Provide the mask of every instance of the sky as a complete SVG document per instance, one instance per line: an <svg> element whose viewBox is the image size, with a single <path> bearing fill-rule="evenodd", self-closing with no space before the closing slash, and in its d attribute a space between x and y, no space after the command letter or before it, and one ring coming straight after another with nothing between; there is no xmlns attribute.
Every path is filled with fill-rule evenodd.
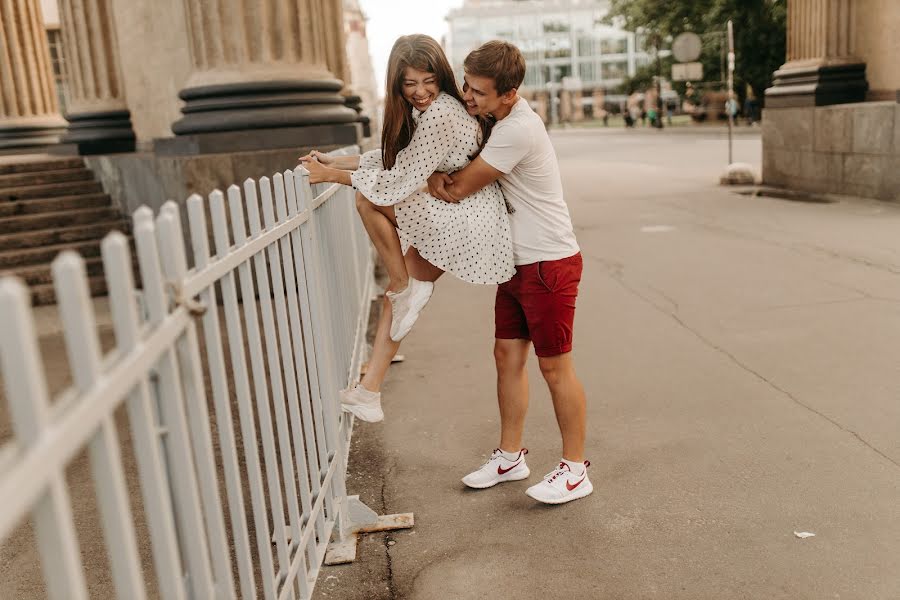
<svg viewBox="0 0 900 600"><path fill-rule="evenodd" d="M445 17L449 11L462 5L464 0L358 0L361 8L368 18L366 31L376 79L379 86L383 88L387 61L392 45L398 36L414 33L423 33L431 36L440 42L442 36L446 34L448 27Z"/></svg>

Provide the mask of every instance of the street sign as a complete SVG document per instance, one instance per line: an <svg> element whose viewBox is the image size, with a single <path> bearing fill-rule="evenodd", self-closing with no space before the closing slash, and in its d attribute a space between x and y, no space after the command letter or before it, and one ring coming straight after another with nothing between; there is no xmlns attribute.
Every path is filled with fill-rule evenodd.
<svg viewBox="0 0 900 600"><path fill-rule="evenodd" d="M701 39L697 34L690 32L686 32L677 36L673 42L672 47L672 52L675 59L679 62L684 63L696 61L699 57L701 53L702 47Z"/></svg>
<svg viewBox="0 0 900 600"><path fill-rule="evenodd" d="M672 81L701 81L703 78L703 67L701 62L688 62L686 63L677 63L672 65Z"/></svg>

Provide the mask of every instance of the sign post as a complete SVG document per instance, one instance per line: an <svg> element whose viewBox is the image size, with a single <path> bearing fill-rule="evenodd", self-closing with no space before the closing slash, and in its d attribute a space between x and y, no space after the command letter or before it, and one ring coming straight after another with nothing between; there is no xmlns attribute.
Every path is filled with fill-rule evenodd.
<svg viewBox="0 0 900 600"><path fill-rule="evenodd" d="M734 92L734 81L735 59L733 31L733 25L731 19L727 23L728 49L728 76L727 80L728 96L728 103L727 107L728 117L728 163L730 166L733 162L733 147L732 132L734 124L734 115L736 111Z"/></svg>

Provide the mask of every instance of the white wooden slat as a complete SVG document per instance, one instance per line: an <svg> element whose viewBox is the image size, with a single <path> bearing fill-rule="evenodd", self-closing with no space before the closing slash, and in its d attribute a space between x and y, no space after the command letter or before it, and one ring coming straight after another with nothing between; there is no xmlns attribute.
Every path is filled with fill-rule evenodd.
<svg viewBox="0 0 900 600"><path fill-rule="evenodd" d="M159 591L163 600L184 600L185 592L180 578L181 565L174 518L171 505L169 483L166 476L157 435L157 420L151 402L148 380L148 373L129 393L126 403L139 471L144 511L146 515ZM110 306L117 347L124 355L133 352L140 342L140 326L132 270L132 262L127 238L121 233L115 232L108 235L101 244L104 269L108 285Z"/></svg>
<svg viewBox="0 0 900 600"><path fill-rule="evenodd" d="M329 461L327 441L325 436L323 420L321 416L321 402L322 394L319 367L322 358L317 357L310 300L311 296L308 272L308 265L311 258L307 258L306 254L312 251L306 238L308 234L311 220L315 215L308 205L301 206L299 200L302 193L309 194L307 178L300 175L299 167L292 175L294 194L288 196L289 208L299 213L304 212L309 213L309 219L297 230L294 248L298 287L300 295L303 338L305 343L307 363L307 371L309 378L317 447L319 454L319 477L323 477Z"/></svg>
<svg viewBox="0 0 900 600"><path fill-rule="evenodd" d="M255 279L258 292L270 386L275 414L275 421L277 436L277 447L282 470L282 485L288 510L288 518L295 523L299 519L299 510L288 427L285 410L285 396L276 329L273 313L272 298L273 290L270 284L265 252L261 252L253 257ZM255 180L247 179L244 183L244 195L251 237L255 238L262 234L259 206ZM291 547L285 538L286 558L280 565L280 572L284 573L290 561ZM286 520L280 530L276 528L275 533L286 537L286 528L289 524ZM293 590L295 582L287 581L285 585ZM267 417L271 420L271 414L266 406ZM276 262L274 268L281 267Z"/></svg>
<svg viewBox="0 0 900 600"><path fill-rule="evenodd" d="M146 597L125 478L121 460L119 442L113 413L107 413L89 443L89 455L105 541L116 591L118 598L140 600ZM60 254L52 263L54 286L63 327L66 349L76 388L82 393L86 393L94 386L101 374L101 355L94 313L87 284L84 260L76 253L68 251Z"/></svg>
<svg viewBox="0 0 900 600"><path fill-rule="evenodd" d="M234 584L229 551L230 544L225 531L221 497L218 489L217 470L212 444L203 371L201 363L195 325L193 321L188 324L184 335L177 341L175 357L178 363L196 468L215 579L216 597L225 599L234 597ZM157 219L157 235L167 279L181 295L187 268L179 208L173 201L164 204Z"/></svg>
<svg viewBox="0 0 900 600"><path fill-rule="evenodd" d="M297 187L298 183L293 171L285 171L285 186L287 206L289 217L305 215L306 219L301 227L291 233L291 242L293 250L293 262L300 306L305 365L298 365L298 370L306 374L309 391L308 410L304 411L303 417L307 443L313 442L314 447L309 449L311 454L316 453L316 472L311 470L312 490L315 497L322 495L327 498L331 509L330 494L322 494L324 475L328 468L328 451L322 425L318 370L313 337L307 280L301 229L308 222L312 211L299 211L297 200ZM326 535L324 513L319 513L316 518L316 531L320 538ZM315 565L315 540L312 540L310 564Z"/></svg>
<svg viewBox="0 0 900 600"><path fill-rule="evenodd" d="M28 289L20 280L12 278L0 279L0 361L14 433L26 453L45 440L47 430L51 425L48 419L49 400L43 363L38 348ZM41 495L32 506L32 516L48 594L51 600L86 600L87 592L65 479L65 464L61 461L42 464L42 469L50 474L47 485L42 487ZM0 531L0 539L4 539L24 514L5 503L4 510L5 518ZM24 479L24 472L18 478L14 472L4 474L5 483L16 484L19 478ZM4 500L12 496L14 488L0 496Z"/></svg>
<svg viewBox="0 0 900 600"><path fill-rule="evenodd" d="M270 529L263 485L254 414L250 388L250 380L244 348L244 337L237 297L234 273L228 272L221 280L228 345L231 358L232 373L238 405L241 433L251 498L264 598L270 600L276 598L274 566L269 534ZM210 210L217 255L218 259L224 257L231 251L224 197L217 189L209 195Z"/></svg>
<svg viewBox="0 0 900 600"><path fill-rule="evenodd" d="M290 292L284 288L283 266L290 272L292 265L283 265L282 258L278 244L272 244L267 251L274 293L276 319L278 327L278 338L281 355L281 364L269 365L276 370L284 372L285 399L286 405L276 406L279 434L286 438L285 449L289 456L282 459L283 466L290 464L290 471L286 471L284 477L291 480L291 490L295 489L293 484L296 479L300 485L300 505L294 491L289 492L293 495L293 503L289 495L291 537L293 546L298 545L301 535L302 519L308 511L310 501L305 459L302 455L303 445L301 425L297 411L299 407L299 400L294 364L292 340L299 332L292 334L286 301L286 297ZM268 231L277 225L272 195L271 182L266 177L260 179L260 188L265 226ZM310 595L304 567L302 577L297 578L298 590L302 598ZM291 436L292 432L295 456L291 457ZM297 462L297 474L293 472L293 460ZM284 239L279 242L289 244L289 240ZM303 514L299 511L302 503ZM303 549L299 549L299 553L303 555Z"/></svg>
<svg viewBox="0 0 900 600"><path fill-rule="evenodd" d="M105 377L86 395L81 398L65 393L66 398L73 398L79 402L57 400L67 404L67 410L59 414L50 427L54 444L39 444L32 447L0 478L0 496L3 500L3 509L0 513L0 531L6 531L15 524L14 515L24 514L50 484L56 476L52 469L47 469L46 465L68 463L87 443L92 432L99 427L102 420L119 405L119 400L127 394L170 348L181 333L188 319L186 311L181 310L151 333L144 341L140 351L121 357L118 367L120 377Z"/></svg>
<svg viewBox="0 0 900 600"><path fill-rule="evenodd" d="M203 326L210 379L216 416L216 427L218 434L226 486L230 520L240 583L241 597L245 600L256 600L256 586L249 541L241 479L229 395L229 379L226 370L219 321L218 304L214 286L210 285L200 293L201 302L208 308L203 316ZM209 264L210 253L204 204L201 196L194 194L188 200L188 211L192 246L196 268L200 271Z"/></svg>
<svg viewBox="0 0 900 600"><path fill-rule="evenodd" d="M309 294L310 310L312 315L313 335L317 347L316 356L322 359L317 362L321 377L321 407L327 443L334 453L332 459L339 462L333 482L333 495L337 500L330 514L341 523L346 523L346 504L340 500L346 497L343 462L344 458L342 439L338 431L338 412L340 408L337 396L339 381L334 372L334 357L329 334L324 329L327 317L322 292L320 270L321 255L306 253L307 246L315 250L319 233L317 229L317 217L315 212L310 219L301 229L304 248L304 255L307 259L307 274L311 283L308 287L313 292ZM306 170L298 167L295 173L295 184L298 206L301 210L310 207L312 198L308 184L308 174Z"/></svg>
<svg viewBox="0 0 900 600"><path fill-rule="evenodd" d="M261 254L254 258L258 282L267 287L270 276L272 295L261 293L270 375L276 395L274 404L285 480L288 506L293 540L299 539L300 513L297 495L287 404L297 402L296 380L294 379L291 334L287 317L281 259L278 244L274 243L267 248L267 257ZM270 180L264 176L259 183L267 229L275 226L271 186ZM251 231L255 236L263 232L257 212L251 220ZM251 185L245 187L247 198L253 196L252 204L257 205L252 179ZM272 313L272 301L274 297L275 317ZM266 257L270 266L266 274Z"/></svg>
<svg viewBox="0 0 900 600"><path fill-rule="evenodd" d="M274 435L269 407L269 395L267 387L265 364L261 352L255 351L250 353L250 361L255 397L256 412L259 419L260 430L269 496L269 507L271 512L273 533L275 538L279 569L288 564L288 551L284 530L286 522L284 517L282 483L278 468ZM262 349L263 345L260 332L251 266L249 262L239 265L238 272L241 289L243 312L249 347L255 349ZM233 185L227 190L233 238L238 248L248 242L244 217L244 202L239 188Z"/></svg>
<svg viewBox="0 0 900 600"><path fill-rule="evenodd" d="M195 597L208 597L214 593L214 585L197 479L189 438L181 383L173 345L161 358L156 368L158 386L153 390L157 393L161 425L166 431L165 448L166 464L169 475L173 480L172 489L175 500L175 512L180 534L179 538L184 548L183 553L189 572L187 580ZM168 301L164 289L154 223L150 211L137 210L135 214L134 233L148 313L151 325L162 323L168 314Z"/></svg>
<svg viewBox="0 0 900 600"><path fill-rule="evenodd" d="M292 247L300 248L299 230L294 230L291 235L280 240L283 259L285 280L288 293L288 304L294 354L294 369L296 374L300 398L300 406L291 406L292 426L298 439L295 444L298 456L297 461L300 468L301 492L308 492L300 497L308 527L316 527L324 536L324 519L321 515L316 519L309 518L311 504L319 494L321 483L313 420L313 415L300 311L299 286L295 278L298 260L303 260L299 256L295 257ZM293 208L293 215L288 212L288 196L293 194L293 172L289 170L282 175L275 175L276 208L279 221L292 220L297 219L296 201L290 203ZM308 559L311 564L315 557L315 541L311 539L307 548ZM303 440L298 438L302 426ZM303 469L305 457L306 463Z"/></svg>

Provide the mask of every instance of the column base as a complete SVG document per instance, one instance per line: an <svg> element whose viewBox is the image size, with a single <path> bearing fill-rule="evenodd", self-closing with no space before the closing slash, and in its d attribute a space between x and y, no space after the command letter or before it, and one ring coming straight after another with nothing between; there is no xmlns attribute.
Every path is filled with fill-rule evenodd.
<svg viewBox="0 0 900 600"><path fill-rule="evenodd" d="M126 110L102 111L85 113L67 114L66 118L69 122L69 127L61 142L77 145L79 155L106 154L135 151L135 136L130 119L130 112Z"/></svg>
<svg viewBox="0 0 900 600"><path fill-rule="evenodd" d="M356 122L340 124L269 128L247 129L239 131L231 131L185 134L170 138L159 138L155 140L153 150L157 156L188 156L208 154L257 151L309 147L341 146L357 144L360 138L362 126Z"/></svg>
<svg viewBox="0 0 900 600"><path fill-rule="evenodd" d="M362 98L357 95L353 94L345 97L346 105L357 113L359 122L362 126L362 136L366 138L371 136L370 118L362 113Z"/></svg>
<svg viewBox="0 0 900 600"><path fill-rule="evenodd" d="M865 101L868 84L865 77L866 63L837 65L817 65L782 68L774 73L773 86L765 91L766 108L779 108L821 106Z"/></svg>
<svg viewBox="0 0 900 600"><path fill-rule="evenodd" d="M195 87L182 90L178 95L186 103L182 110L183 118L173 124L172 131L178 136L267 129L352 124L358 120L356 112L345 105L344 97L339 94L343 84L337 80L300 80L288 81L249 82Z"/></svg>
<svg viewBox="0 0 900 600"><path fill-rule="evenodd" d="M66 122L58 117L37 117L33 118L16 119L10 122L0 122L0 149L29 148L50 146L60 143L60 138L65 132Z"/></svg>

